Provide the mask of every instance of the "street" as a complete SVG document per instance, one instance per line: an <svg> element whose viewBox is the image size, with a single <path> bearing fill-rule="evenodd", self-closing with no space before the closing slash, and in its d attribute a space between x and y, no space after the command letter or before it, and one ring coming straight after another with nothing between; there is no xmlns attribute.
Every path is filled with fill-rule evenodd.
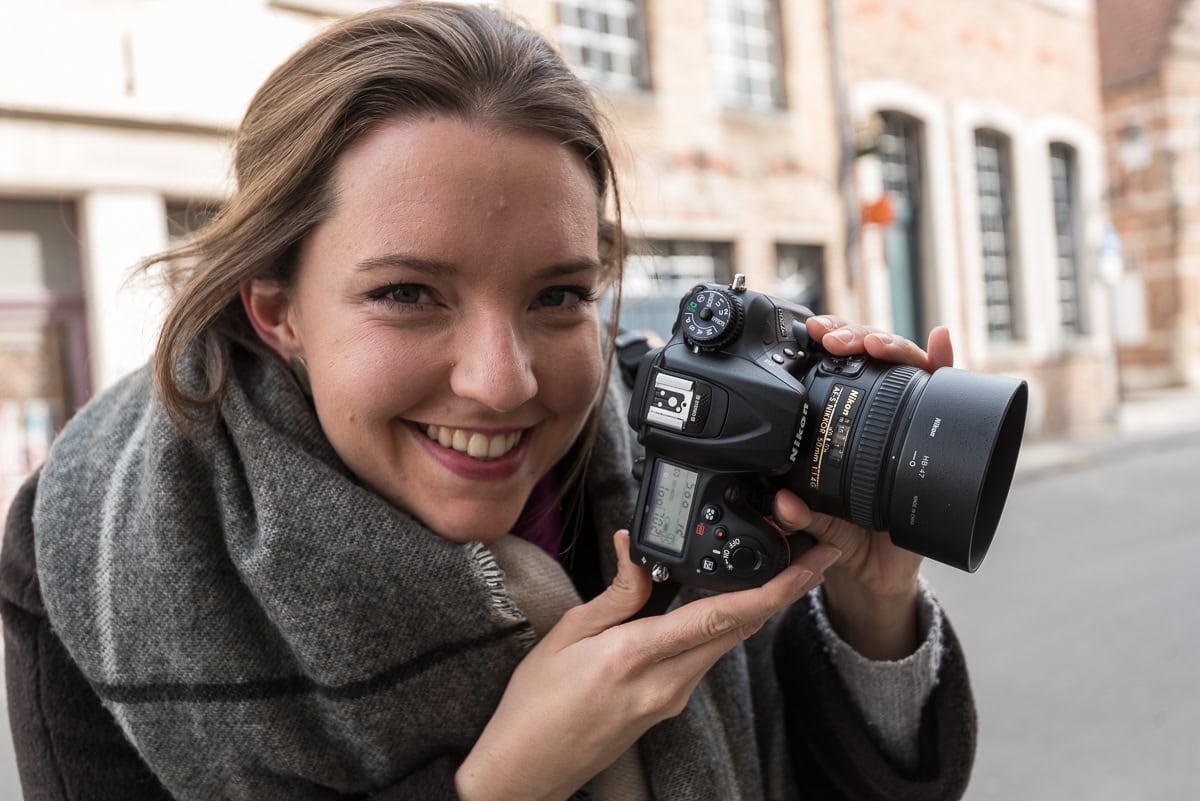
<svg viewBox="0 0 1200 801"><path fill-rule="evenodd" d="M988 558L974 576L930 563L924 571L936 588L967 651L980 720L977 761L967 801L1021 799L1025 801L1110 800L1192 801L1200 775L1200 582L1200 527L1194 506L1200 489L1200 436L1191 435L1096 453L1091 465L1015 484Z"/></svg>
<svg viewBox="0 0 1200 801"><path fill-rule="evenodd" d="M1200 489L1200 431L1095 451L1088 464L1017 477L991 551L978 573L970 575L930 562L925 569L966 648L980 719L978 755L967 801L1129 801L1190 801L1196 798L1200 767L1200 581L1200 527L1192 506ZM20 798L7 723L0 708L0 801Z"/></svg>

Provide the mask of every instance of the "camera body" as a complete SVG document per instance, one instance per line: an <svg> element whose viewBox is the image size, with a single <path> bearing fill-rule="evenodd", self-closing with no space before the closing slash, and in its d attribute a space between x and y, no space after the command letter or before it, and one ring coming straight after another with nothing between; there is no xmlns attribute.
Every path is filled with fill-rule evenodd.
<svg viewBox="0 0 1200 801"><path fill-rule="evenodd" d="M990 544L1011 480L1024 421L1027 391L1024 382L945 368L932 375L914 367L884 363L863 355L838 358L807 336L808 308L748 290L740 274L730 285L700 284L684 295L670 341L642 357L634 384L628 418L646 452L632 468L641 486L631 529L631 556L658 581L673 581L720 592L759 586L786 567L794 553L814 543L807 534L785 535L770 518L774 494L781 488L793 489L812 508L875 530L889 528L896 544L973 572Z"/></svg>
<svg viewBox="0 0 1200 801"><path fill-rule="evenodd" d="M810 363L826 357L806 334L805 321L812 313L804 307L780 304L762 294L703 284L683 298L672 340L643 359L634 386L629 419L647 453L633 468L642 485L630 534L635 562L651 568L655 580L670 579L711 590L726 591L762 584L789 564L791 543L768 519L776 481L796 464L809 421L807 390L799 377Z"/></svg>

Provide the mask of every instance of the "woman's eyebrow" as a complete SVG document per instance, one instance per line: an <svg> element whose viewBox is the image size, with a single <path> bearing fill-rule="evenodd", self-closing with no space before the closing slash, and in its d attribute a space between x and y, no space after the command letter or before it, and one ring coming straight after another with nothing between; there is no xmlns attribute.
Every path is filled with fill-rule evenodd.
<svg viewBox="0 0 1200 801"><path fill-rule="evenodd" d="M379 256L368 257L358 262L356 266L357 271L364 272L381 268L390 268L403 267L434 276L451 276L458 273L458 267L451 262L401 253L393 253Z"/></svg>
<svg viewBox="0 0 1200 801"><path fill-rule="evenodd" d="M365 258L357 263L356 270L362 272L383 268L406 268L432 276L444 277L456 275L460 269L453 262L401 253L392 253ZM588 272L599 272L603 269L599 261L590 257L579 257L549 265L535 272L532 278L539 280L544 280L572 274Z"/></svg>
<svg viewBox="0 0 1200 801"><path fill-rule="evenodd" d="M536 272L534 278L541 280L549 279L572 274L590 272L598 272L602 271L602 266L598 260L588 257L582 257L551 265Z"/></svg>

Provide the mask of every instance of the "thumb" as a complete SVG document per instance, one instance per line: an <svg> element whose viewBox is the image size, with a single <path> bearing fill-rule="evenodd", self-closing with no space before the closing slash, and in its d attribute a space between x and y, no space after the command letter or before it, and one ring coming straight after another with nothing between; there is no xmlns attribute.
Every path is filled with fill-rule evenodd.
<svg viewBox="0 0 1200 801"><path fill-rule="evenodd" d="M613 539L617 557L618 571L612 582L605 591L587 603L569 610L548 637L564 638L568 643L596 635L607 629L626 621L639 611L649 598L651 587L649 576L632 562L629 555L629 533L625 530L618 530Z"/></svg>

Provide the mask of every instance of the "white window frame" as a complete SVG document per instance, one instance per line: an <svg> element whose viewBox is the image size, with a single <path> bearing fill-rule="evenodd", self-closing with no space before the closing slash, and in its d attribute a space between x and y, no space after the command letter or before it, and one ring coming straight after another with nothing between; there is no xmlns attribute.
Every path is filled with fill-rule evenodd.
<svg viewBox="0 0 1200 801"><path fill-rule="evenodd" d="M557 32L564 57L580 78L601 88L633 91L649 86L642 6L640 0L557 0L558 21Z"/></svg>
<svg viewBox="0 0 1200 801"><path fill-rule="evenodd" d="M984 127L974 131L974 167L976 179L976 200L979 213L975 221L979 231L986 325L989 338L996 341L1020 341L1024 333L1020 316L1018 243L1016 230L1015 163L1013 140L1004 132ZM996 165L981 163L981 154L995 152ZM985 218L989 221L999 220L1003 230L989 230L984 227ZM1007 318L1002 321L994 319L993 310L1003 308ZM982 137L996 140L994 149L981 142ZM996 270L996 258L1002 255L1003 269Z"/></svg>
<svg viewBox="0 0 1200 801"><path fill-rule="evenodd" d="M779 12L776 0L709 0L709 38L716 83L724 105L729 109L771 112L784 106L781 45L779 34Z"/></svg>

